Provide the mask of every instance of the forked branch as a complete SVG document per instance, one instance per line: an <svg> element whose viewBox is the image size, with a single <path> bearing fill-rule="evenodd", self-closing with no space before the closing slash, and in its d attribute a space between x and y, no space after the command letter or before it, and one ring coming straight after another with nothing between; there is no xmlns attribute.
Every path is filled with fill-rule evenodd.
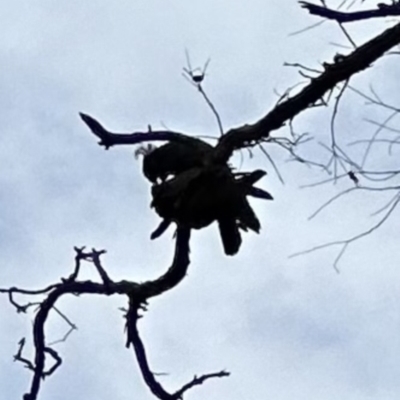
<svg viewBox="0 0 400 400"><path fill-rule="evenodd" d="M144 367L145 351L137 330L138 309L152 297L160 295L178 285L186 275L190 261L189 256L189 249L190 229L177 228L175 251L172 265L164 274L157 279L141 283L126 280L115 282L109 277L101 263L100 258L105 252L93 250L89 252L85 252L84 248L75 248L76 255L74 273L67 278L62 279L61 283L57 283L40 290L27 290L14 287L7 289L0 289L0 293L8 294L10 302L15 306L18 312L25 312L33 303L40 306L34 319L33 332L33 339L35 351L35 356L33 361L25 358L22 354L25 343L25 338L20 341L15 360L24 364L33 374L29 392L24 395L23 400L37 400L43 379L55 372L62 362L61 356L46 342L45 331L45 326L51 312L55 310L59 313L55 306L58 300L64 295L71 294L126 295L129 300L129 310L127 316L128 343L134 345L136 356L146 382L152 392L157 395L159 399L179 399L185 391L209 378L227 376L226 372L206 375L190 382L173 394L168 394L159 383L155 391L155 378L150 377L150 369ZM101 283L90 281L77 281L82 261L91 262L97 270L101 279ZM21 306L13 297L17 295L45 295L46 297L42 302L30 303ZM46 368L46 356L50 356L54 361L51 366Z"/></svg>

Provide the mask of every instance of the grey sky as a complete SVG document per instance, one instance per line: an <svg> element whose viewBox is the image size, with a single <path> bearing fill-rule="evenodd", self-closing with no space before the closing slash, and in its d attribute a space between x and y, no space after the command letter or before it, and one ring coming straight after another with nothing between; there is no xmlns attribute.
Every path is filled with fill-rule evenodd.
<svg viewBox="0 0 400 400"><path fill-rule="evenodd" d="M328 23L296 37L288 35L317 21L300 9L296 1L201 1L151 0L68 2L14 0L0 5L0 118L2 129L0 141L0 205L1 253L0 286L42 287L72 272L75 244L108 249L103 263L113 278L140 280L159 276L171 262L173 243L170 232L154 243L148 239L159 220L149 208L149 185L140 174L141 164L133 158L133 148L117 148L105 152L79 119L78 111L88 112L114 131L144 130L149 123L193 134L218 135L215 119L199 95L180 75L185 62L184 49L189 48L193 66L201 66L211 56L205 88L220 112L225 129L258 120L277 100L274 89L282 92L302 79L295 69L282 67L284 62L298 62L313 66L332 59L338 49L331 42L347 44L336 25ZM230 378L209 382L186 395L189 399L358 400L386 400L400 397L400 301L396 215L377 233L353 245L342 259L340 276L331 267L338 250L333 248L290 260L291 253L362 231L374 221L367 217L384 199L377 197L346 197L309 223L307 217L345 185L299 190L297 186L324 178L322 174L297 164L285 164L286 154L272 153L287 181L282 187L265 158L259 154L244 166L264 167L270 172L261 184L275 196L274 203L253 202L264 226L261 235L246 234L238 257L224 257L215 226L193 234L190 273L178 288L153 301L140 326L153 371L170 373L161 381L173 390L195 375L225 368L233 373ZM120 400L152 398L142 381L130 350L125 350L121 307L125 305L123 298L71 297L63 300L59 306L80 328L58 349L65 363L43 386L40 400ZM5 297L0 297L0 399L17 399L28 389L30 374L11 359L22 335L30 339L31 318L14 312ZM362 101L350 93L345 97L338 122L340 136L374 132L362 119L380 116L379 110L364 107ZM355 79L353 85L362 88L373 82L389 102L398 100L398 90L388 83L396 79L395 62L389 57ZM298 118L296 128L327 138L331 108L307 111ZM385 28L386 23L360 23L350 29L360 44ZM67 328L55 314L47 330L49 340L61 338ZM89 266L82 276L98 279ZM311 147L309 155L319 158L321 151Z"/></svg>

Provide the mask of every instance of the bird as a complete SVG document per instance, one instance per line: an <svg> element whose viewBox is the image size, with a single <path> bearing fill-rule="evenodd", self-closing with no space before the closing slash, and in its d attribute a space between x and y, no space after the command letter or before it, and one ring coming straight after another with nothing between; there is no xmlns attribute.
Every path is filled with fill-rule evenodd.
<svg viewBox="0 0 400 400"><path fill-rule="evenodd" d="M164 182L167 178L188 170L194 167L205 165L210 158L214 147L203 141L195 138L188 138L184 141L171 141L159 147L151 146L147 147L141 146L135 152L135 156L143 154L143 174L153 184L160 180Z"/></svg>
<svg viewBox="0 0 400 400"><path fill-rule="evenodd" d="M253 185L267 173L261 170L243 173L234 173L231 167L225 162L216 162L213 157L214 147L197 138L188 138L184 141L171 141L159 147L152 145L146 147L142 146L134 153L144 155L142 170L144 175L152 184L151 192L152 198L151 206L162 219L160 223L150 236L152 240L161 236L173 222L179 226L194 229L203 229L216 221L218 226L225 255L235 255L239 251L242 241L240 230L246 231L251 230L259 234L261 227L260 222L247 200L248 196L269 200L273 199L270 193Z"/></svg>
<svg viewBox="0 0 400 400"><path fill-rule="evenodd" d="M163 234L172 222L184 227L195 229L202 229L217 221L224 250L226 255L235 255L239 250L242 241L239 229L246 231L249 229L259 233L261 225L256 215L247 200L248 195L269 200L273 199L269 193L252 185L265 175L265 171L259 170L248 173L234 174L228 166L211 165L203 167L194 167L179 174L173 179L153 185L152 190L153 201L151 205L163 220L151 236L152 240Z"/></svg>

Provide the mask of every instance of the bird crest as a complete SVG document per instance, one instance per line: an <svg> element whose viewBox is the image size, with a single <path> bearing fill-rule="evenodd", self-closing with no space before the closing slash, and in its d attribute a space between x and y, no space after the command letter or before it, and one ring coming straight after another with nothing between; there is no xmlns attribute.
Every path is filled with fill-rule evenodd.
<svg viewBox="0 0 400 400"><path fill-rule="evenodd" d="M150 143L146 145L144 144L139 146L134 152L135 159L137 159L141 156L145 157L146 156L153 152L157 147Z"/></svg>

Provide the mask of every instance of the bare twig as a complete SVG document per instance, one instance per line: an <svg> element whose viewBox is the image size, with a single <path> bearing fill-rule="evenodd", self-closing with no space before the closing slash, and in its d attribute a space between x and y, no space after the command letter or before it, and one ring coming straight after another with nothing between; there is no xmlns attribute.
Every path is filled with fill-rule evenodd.
<svg viewBox="0 0 400 400"><path fill-rule="evenodd" d="M381 227L389 218L396 208L400 201L400 187L397 187L397 196L395 200L391 202L390 206L387 211L382 218L369 229L353 236L347 239L329 242L321 245L318 245L306 250L297 252L289 256L289 258L297 257L303 255L307 254L324 249L330 247L336 246L340 246L340 250L335 260L334 265L336 271L338 271L337 265L339 261L350 244L360 239L369 235ZM387 190L387 188L384 188L380 190ZM359 189L358 187L351 189Z"/></svg>
<svg viewBox="0 0 400 400"><path fill-rule="evenodd" d="M223 370L215 373L211 373L202 375L198 377L194 376L193 380L184 386L174 394L175 398L179 399L183 398L183 394L190 389L195 386L203 384L206 380L213 378L221 378L230 376L229 372Z"/></svg>
<svg viewBox="0 0 400 400"><path fill-rule="evenodd" d="M199 85L197 86L199 91L202 95L212 111L216 118L219 130L221 137L224 133L224 132L221 119L219 114L214 105L204 90L201 84L197 84Z"/></svg>
<svg viewBox="0 0 400 400"><path fill-rule="evenodd" d="M207 60L202 70L198 68L193 69L191 65L189 54L188 50L186 48L185 52L187 64L187 68L183 68L184 73L183 75L192 85L196 87L203 97L213 113L217 121L218 126L221 137L224 133L221 119L219 114L215 106L206 93L202 86L202 82L204 81L206 71L210 61L210 59Z"/></svg>

